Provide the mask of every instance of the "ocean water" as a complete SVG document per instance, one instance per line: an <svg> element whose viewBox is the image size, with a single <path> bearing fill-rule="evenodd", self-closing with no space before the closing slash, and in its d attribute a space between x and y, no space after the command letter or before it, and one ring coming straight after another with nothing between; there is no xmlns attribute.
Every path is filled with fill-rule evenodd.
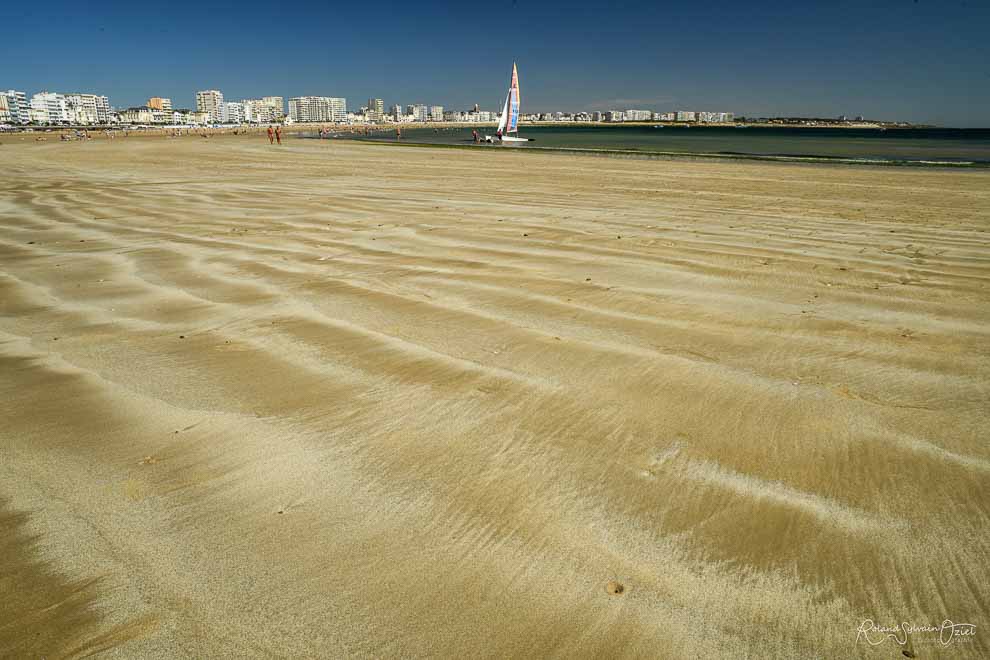
<svg viewBox="0 0 990 660"><path fill-rule="evenodd" d="M643 154L721 155L732 157L831 159L850 161L919 164L948 164L990 167L990 129L856 129L759 127L737 128L733 127L625 126L523 126L519 135L534 140L511 148L587 149L591 150L639 152ZM472 146L471 128L406 127L402 129L402 142ZM357 139L395 141L394 128ZM479 134L493 133L492 127L478 127ZM493 148L490 144L478 148Z"/></svg>

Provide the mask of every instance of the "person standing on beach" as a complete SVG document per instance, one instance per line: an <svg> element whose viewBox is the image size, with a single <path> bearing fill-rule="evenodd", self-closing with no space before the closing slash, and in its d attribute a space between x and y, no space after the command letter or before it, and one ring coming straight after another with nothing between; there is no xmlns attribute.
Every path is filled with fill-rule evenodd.
<svg viewBox="0 0 990 660"><path fill-rule="evenodd" d="M282 145L282 138L281 127L279 126L275 128L275 135L278 145Z"/></svg>
<svg viewBox="0 0 990 660"><path fill-rule="evenodd" d="M270 125L267 130L267 133L270 144L274 144L274 134L272 126Z"/></svg>

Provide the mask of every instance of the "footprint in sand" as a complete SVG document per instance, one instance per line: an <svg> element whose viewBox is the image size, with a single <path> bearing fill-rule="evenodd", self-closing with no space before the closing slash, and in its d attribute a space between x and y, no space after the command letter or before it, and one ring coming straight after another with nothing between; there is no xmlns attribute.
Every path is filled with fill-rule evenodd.
<svg viewBox="0 0 990 660"><path fill-rule="evenodd" d="M639 473L641 477L649 479L655 479L658 471L662 469L664 465L674 460L686 445L686 438L678 434L670 445L663 449L654 453L650 459L649 466L643 469Z"/></svg>

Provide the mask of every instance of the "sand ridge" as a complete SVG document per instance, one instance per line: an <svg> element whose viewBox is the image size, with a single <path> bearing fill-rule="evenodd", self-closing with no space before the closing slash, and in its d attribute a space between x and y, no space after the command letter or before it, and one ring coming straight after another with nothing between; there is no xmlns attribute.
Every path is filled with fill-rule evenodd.
<svg viewBox="0 0 990 660"><path fill-rule="evenodd" d="M233 137L3 145L9 169L0 186L0 405L3 416L0 498L35 544L18 551L41 583L87 584L87 616L45 648L71 656L77 641L106 640L121 657L526 655L637 657L892 657L901 648L855 642L861 620L976 623L978 635L966 644L914 647L927 658L987 655L990 360L986 350L990 324L990 189L986 173L763 164L632 161L572 156L399 148L294 139L278 151L253 138ZM0 654L26 648L22 630L0 627Z"/></svg>

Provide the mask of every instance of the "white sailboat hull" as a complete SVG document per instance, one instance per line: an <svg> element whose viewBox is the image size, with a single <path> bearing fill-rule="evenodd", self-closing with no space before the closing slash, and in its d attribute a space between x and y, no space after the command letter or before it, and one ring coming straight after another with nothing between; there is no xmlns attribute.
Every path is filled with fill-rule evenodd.
<svg viewBox="0 0 990 660"><path fill-rule="evenodd" d="M522 138L510 136L497 136L485 135L484 142L493 144L504 143L519 143L533 141L528 138Z"/></svg>

